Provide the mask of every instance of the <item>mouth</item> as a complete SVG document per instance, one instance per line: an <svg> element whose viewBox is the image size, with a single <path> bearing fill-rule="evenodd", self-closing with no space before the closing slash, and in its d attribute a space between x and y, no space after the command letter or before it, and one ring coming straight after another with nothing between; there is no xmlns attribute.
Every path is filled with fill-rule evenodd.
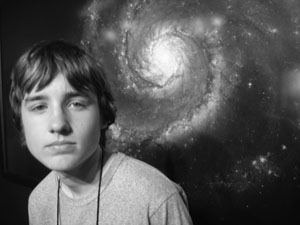
<svg viewBox="0 0 300 225"><path fill-rule="evenodd" d="M64 146L75 145L75 142L67 141L56 141L51 143L47 145L45 146L47 147L60 147Z"/></svg>
<svg viewBox="0 0 300 225"><path fill-rule="evenodd" d="M64 152L66 153L72 151L76 143L75 142L67 141L56 141L54 142L53 142L45 146L48 149L55 152L60 152L60 153Z"/></svg>

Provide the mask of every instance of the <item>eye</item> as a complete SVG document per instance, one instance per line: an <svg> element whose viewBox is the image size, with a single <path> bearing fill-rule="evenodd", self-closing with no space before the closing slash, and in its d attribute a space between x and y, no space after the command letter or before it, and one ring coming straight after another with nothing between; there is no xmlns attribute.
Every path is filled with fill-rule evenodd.
<svg viewBox="0 0 300 225"><path fill-rule="evenodd" d="M33 105L30 109L31 111L36 112L43 112L44 111L48 108L46 104L36 104L38 105Z"/></svg>
<svg viewBox="0 0 300 225"><path fill-rule="evenodd" d="M68 104L68 107L72 109L75 109L79 110L83 109L87 107L87 103L83 101L79 101L78 100L74 101L70 101Z"/></svg>

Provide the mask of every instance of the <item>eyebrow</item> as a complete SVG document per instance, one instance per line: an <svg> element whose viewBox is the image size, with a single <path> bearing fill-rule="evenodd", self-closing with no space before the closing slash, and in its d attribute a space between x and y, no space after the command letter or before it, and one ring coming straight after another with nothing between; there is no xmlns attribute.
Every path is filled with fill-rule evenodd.
<svg viewBox="0 0 300 225"><path fill-rule="evenodd" d="M82 97L91 98L89 94L85 92L81 92L73 91L71 92L67 92L64 97L65 99L69 99L77 97Z"/></svg>
<svg viewBox="0 0 300 225"><path fill-rule="evenodd" d="M65 99L69 99L77 97L81 97L90 98L92 97L88 94L89 93L83 92L72 91L70 92L65 93L64 98ZM37 94L37 95L30 96L26 96L24 99L25 104L31 102L38 101L47 100L50 98L46 95L41 95Z"/></svg>
<svg viewBox="0 0 300 225"><path fill-rule="evenodd" d="M26 96L24 99L25 104L29 102L44 100L50 99L49 98L49 97L45 95L37 95L33 96Z"/></svg>

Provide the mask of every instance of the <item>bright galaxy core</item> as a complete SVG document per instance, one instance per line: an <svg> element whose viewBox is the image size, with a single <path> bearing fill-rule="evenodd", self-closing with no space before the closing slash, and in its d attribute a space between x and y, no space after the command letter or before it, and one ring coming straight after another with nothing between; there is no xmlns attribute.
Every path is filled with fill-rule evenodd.
<svg viewBox="0 0 300 225"><path fill-rule="evenodd" d="M99 1L94 1L87 10L87 23L83 44L93 48L93 52L101 59L105 61L110 58L113 64L112 79L118 92L116 98L121 112L113 132L117 140L124 139L137 141L149 138L158 143L181 143L186 142L195 134L202 131L208 126L213 126L218 113L218 108L226 99L220 94L231 95L232 90L240 78L238 73L242 57L233 38L230 46L225 46L222 39L227 36L224 24L230 22L218 13L208 11L197 1L130 1L123 5L119 11L110 12L109 8L119 2ZM228 54L232 55L230 59L225 59ZM134 118L130 122L127 118Z"/></svg>

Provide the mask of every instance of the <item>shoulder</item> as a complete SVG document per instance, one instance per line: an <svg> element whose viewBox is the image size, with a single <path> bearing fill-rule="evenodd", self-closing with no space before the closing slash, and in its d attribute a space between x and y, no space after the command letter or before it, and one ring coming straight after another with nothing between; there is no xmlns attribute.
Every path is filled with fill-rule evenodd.
<svg viewBox="0 0 300 225"><path fill-rule="evenodd" d="M127 184L133 190L135 190L135 195L142 195L143 199L147 199L150 201L155 198L157 202L163 202L168 198L176 193L180 193L180 188L164 174L154 167L140 160L127 156L122 153L117 153L122 155L123 158L119 166L118 170L116 174L118 181L123 184Z"/></svg>
<svg viewBox="0 0 300 225"><path fill-rule="evenodd" d="M124 172L133 177L128 178L133 178L137 179L139 181L143 181L146 185L150 185L154 187L161 188L166 188L171 190L169 191L177 191L176 186L169 178L156 168L138 159L133 158L129 156L124 156L124 159L121 165L123 173Z"/></svg>
<svg viewBox="0 0 300 225"><path fill-rule="evenodd" d="M30 224L42 224L46 222L44 221L52 221L55 217L57 200L56 196L57 190L57 186L56 177L54 173L55 172L51 172L34 188L29 197L28 204L28 213Z"/></svg>
<svg viewBox="0 0 300 225"><path fill-rule="evenodd" d="M43 180L39 182L39 183L33 190L30 194L29 199L29 207L32 206L36 207L36 205L43 204L43 202L47 201L54 196L56 188L55 176L54 172L50 172Z"/></svg>
<svg viewBox="0 0 300 225"><path fill-rule="evenodd" d="M124 155L116 174L116 179L129 190L128 196L132 196L132 201L139 202L140 208L144 203L149 211L148 210L149 219L155 224L159 224L167 218L172 222L167 224L192 224L188 211L186 195L180 186L172 181L164 174L154 167L140 160ZM179 220L183 223L178 223Z"/></svg>

